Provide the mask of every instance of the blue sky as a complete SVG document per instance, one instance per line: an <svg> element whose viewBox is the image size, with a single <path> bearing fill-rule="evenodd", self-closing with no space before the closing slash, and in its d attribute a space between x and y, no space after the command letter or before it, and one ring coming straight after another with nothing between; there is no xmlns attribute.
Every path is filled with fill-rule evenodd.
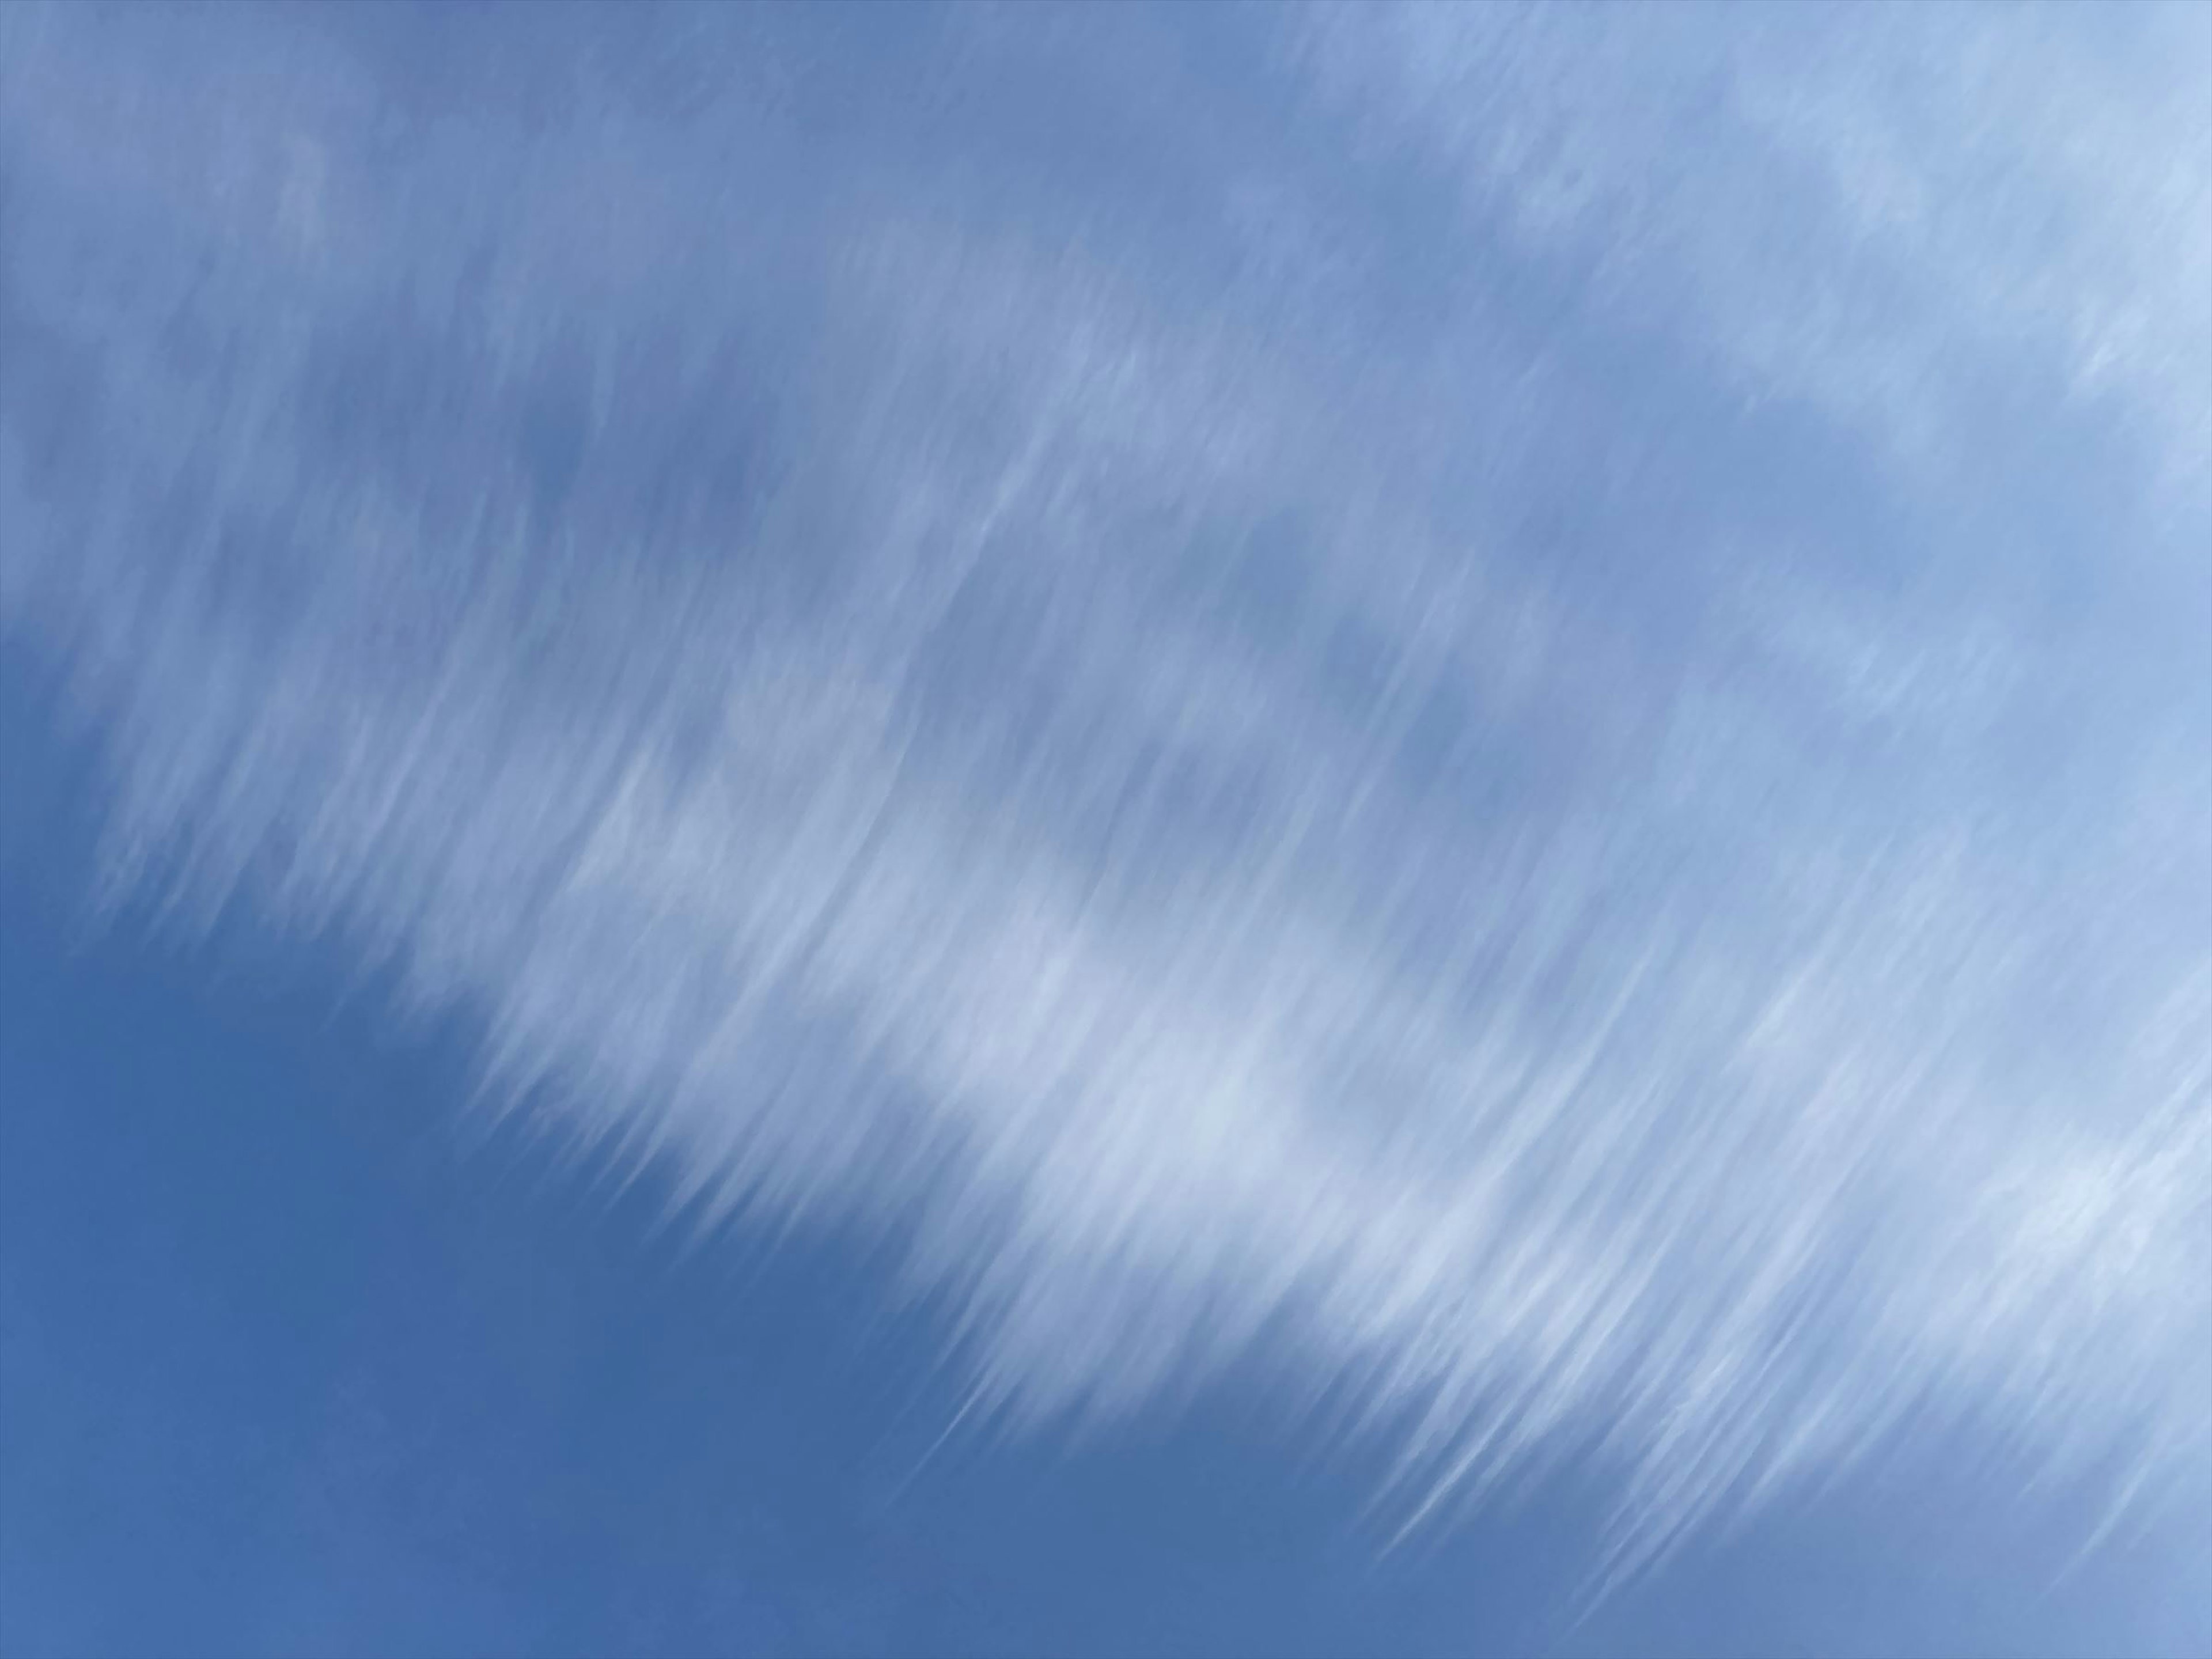
<svg viewBox="0 0 2212 1659"><path fill-rule="evenodd" d="M126 9L20 6L0 14L0 736L9 779L0 855L0 1646L10 1652L2197 1652L2212 1644L2212 23L2200 9Z"/></svg>

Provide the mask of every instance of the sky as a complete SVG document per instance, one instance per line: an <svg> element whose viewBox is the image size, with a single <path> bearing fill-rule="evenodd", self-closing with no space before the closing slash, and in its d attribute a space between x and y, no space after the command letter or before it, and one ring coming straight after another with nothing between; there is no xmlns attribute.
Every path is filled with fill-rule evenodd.
<svg viewBox="0 0 2212 1659"><path fill-rule="evenodd" d="M2212 7L92 6L0 8L0 1647L10 1654L2200 1654L2212 1650Z"/></svg>

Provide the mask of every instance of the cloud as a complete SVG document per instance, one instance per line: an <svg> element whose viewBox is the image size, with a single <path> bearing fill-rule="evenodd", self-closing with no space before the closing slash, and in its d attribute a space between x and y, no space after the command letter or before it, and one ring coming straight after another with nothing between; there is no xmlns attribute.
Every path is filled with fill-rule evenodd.
<svg viewBox="0 0 2212 1659"><path fill-rule="evenodd" d="M1984 67L1964 100L1898 69L1887 35L1828 22L1852 52L1814 64L1782 24L1435 11L1232 44L1226 70L1145 23L964 13L921 31L914 76L737 19L687 39L586 17L510 58L462 31L426 67L411 25L19 9L0 24L0 349L6 636L64 684L107 765L110 890L208 921L229 905L399 970L410 997L482 1021L489 1074L607 1158L648 1164L705 1208L900 1230L916 1287L946 1295L986 1402L1012 1419L1130 1411L1259 1351L1297 1397L1395 1435L1413 1508L1557 1450L1596 1450L1620 1470L1627 1549L1938 1425L2016 1441L2031 1468L2149 1470L2195 1492L2212 1452L2209 702L2203 501L2203 179L2139 129L2198 116L2204 89L2121 56L2084 70L2025 23L1924 20L1944 52ZM2097 113L2062 142L2029 96L2042 75ZM2010 459L2023 434L2080 465L2035 476ZM2179 276L2144 283L2176 224Z"/></svg>
<svg viewBox="0 0 2212 1659"><path fill-rule="evenodd" d="M1500 222L1523 244L1570 261L1621 308L1699 340L1747 397L1804 398L1935 465L1958 467L1978 382L1993 371L2042 374L2064 395L2110 401L2178 466L2200 471L2212 434L2202 388L2212 374L2212 121L2203 94L2207 22L2195 8L2147 6L2094 40L2062 10L1954 7L1930 19L1875 18L1824 6L1615 19L1588 9L1408 7L1314 9L1294 59L1373 149L1430 157L1446 167L1465 212Z"/></svg>

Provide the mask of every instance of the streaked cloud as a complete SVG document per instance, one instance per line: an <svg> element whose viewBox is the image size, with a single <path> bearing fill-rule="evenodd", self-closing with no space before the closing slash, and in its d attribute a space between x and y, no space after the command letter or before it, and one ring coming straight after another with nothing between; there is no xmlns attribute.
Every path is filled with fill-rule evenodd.
<svg viewBox="0 0 2212 1659"><path fill-rule="evenodd" d="M2201 1501L2212 1444L2212 562L2207 562L2212 141L2202 12L2151 15L2094 50L2069 14L1413 11L1248 18L1202 39L1141 17L970 12L917 23L896 70L772 15L572 19L514 52L457 24L428 64L365 12L179 17L21 7L0 21L0 514L9 646L48 666L107 763L111 895L209 921L231 905L399 970L411 996L481 1020L491 1076L608 1158L652 1164L688 1202L910 1235L914 1281L959 1309L982 1403L1012 1419L1130 1411L1253 1351L1404 1451L1405 1514L1540 1455L1595 1449L1619 1467L1631 1560L1718 1511L1937 1427L1990 1435L2033 1472L2115 1468Z"/></svg>

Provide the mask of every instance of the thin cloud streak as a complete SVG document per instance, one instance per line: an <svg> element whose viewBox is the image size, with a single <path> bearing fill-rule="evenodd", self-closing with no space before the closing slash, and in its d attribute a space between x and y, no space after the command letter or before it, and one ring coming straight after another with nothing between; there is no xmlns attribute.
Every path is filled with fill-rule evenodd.
<svg viewBox="0 0 2212 1659"><path fill-rule="evenodd" d="M2061 17L2004 15L1968 42L1991 95L1890 111L1891 60L1949 14L1819 24L1866 52L1816 73L1778 16L1735 33L1674 14L1301 15L1211 68L1150 21L961 12L922 31L921 90L901 95L736 16L678 45L600 15L499 72L467 34L432 76L362 22L21 9L0 20L0 503L8 642L51 671L106 763L110 901L160 900L203 926L232 906L398 969L411 998L483 1021L489 1073L606 1156L664 1170L678 1202L910 1231L914 1283L951 1300L987 1401L1012 1420L1114 1417L1264 1352L1296 1395L1395 1437L1410 1515L1542 1455L1595 1449L1620 1471L1623 1561L1886 1443L1958 1427L2016 1447L2024 1473L2098 1471L2203 1499L2212 1436L2212 623L2206 620L2208 137L2203 70L2054 145L2023 87L2077 62ZM1014 123L1057 92L1106 110L1158 88L1126 161L1051 123L1026 163L964 126L978 100ZM2027 141L2004 201L2057 224L2056 241L1983 222L1982 154ZM1734 66L1717 137L1638 100L1692 99L1709 59ZM2055 478L2009 455L2088 456Z"/></svg>

